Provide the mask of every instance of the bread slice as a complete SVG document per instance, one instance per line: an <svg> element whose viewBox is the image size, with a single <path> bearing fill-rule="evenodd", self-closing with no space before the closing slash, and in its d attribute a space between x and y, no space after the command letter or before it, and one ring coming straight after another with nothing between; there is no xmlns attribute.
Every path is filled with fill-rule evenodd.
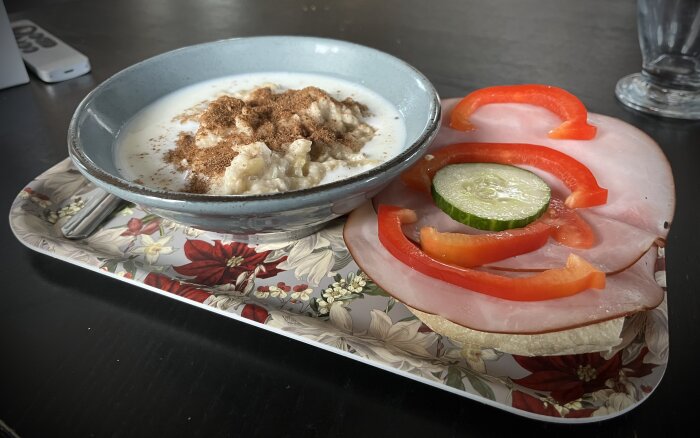
<svg viewBox="0 0 700 438"><path fill-rule="evenodd" d="M608 352L614 349L618 349L630 342L643 325L644 312L628 317L622 317L581 327L548 333L536 334L508 334L483 332L464 327L454 323L440 316L423 312L406 306L409 310L432 330L457 342L462 345L462 356L471 357L474 353L483 349L492 349L505 353L526 356L544 356L587 353L594 352Z"/></svg>

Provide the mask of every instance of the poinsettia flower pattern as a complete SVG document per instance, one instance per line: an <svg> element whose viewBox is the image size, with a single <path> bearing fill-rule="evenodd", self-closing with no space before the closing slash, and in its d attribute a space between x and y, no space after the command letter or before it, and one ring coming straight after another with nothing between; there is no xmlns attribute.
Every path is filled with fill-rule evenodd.
<svg viewBox="0 0 700 438"><path fill-rule="evenodd" d="M173 267L175 271L182 275L195 277L194 282L206 285L213 285L231 283L235 283L239 275L246 272L256 272L257 278L264 278L273 277L282 270L276 266L287 258L285 256L277 260L265 262L269 252L257 252L243 243L235 242L225 244L218 240L214 240L212 244L202 240L187 240L183 248L185 255L191 262L187 264Z"/></svg>
<svg viewBox="0 0 700 438"><path fill-rule="evenodd" d="M295 338L361 358L386 368L414 374L442 386L475 394L526 413L568 419L584 417L610 417L633 408L653 390L659 382L668 359L668 316L665 302L656 309L639 315L618 348L603 355L598 354L542 358L523 358L482 350L470 350L434 333L359 271L343 244L341 219L324 229L298 241L252 246L225 240L230 236L193 229L155 216L135 206L127 206L105 222L104 226L88 238L75 242L65 240L59 229L67 217L77 212L93 188L67 160L28 185L17 197L10 212L10 224L21 242L79 265L101 269L112 275L197 302L237 318L242 317L284 332ZM663 250L655 273L660 284L664 286Z"/></svg>
<svg viewBox="0 0 700 438"><path fill-rule="evenodd" d="M627 364L622 363L622 351L607 360L599 353L594 353L571 355L533 357L513 356L516 362L532 373L522 378L512 380L513 382L537 391L547 391L553 400L560 404L565 404L581 398L585 394L591 393L608 388L625 377L640 377L650 374L656 365L644 363L643 358L647 350L643 349L634 360Z"/></svg>
<svg viewBox="0 0 700 438"><path fill-rule="evenodd" d="M241 316L248 319L261 323L265 323L269 315L268 311L264 307L254 304L246 304L243 308L241 312Z"/></svg>
<svg viewBox="0 0 700 438"><path fill-rule="evenodd" d="M209 298L211 294L190 284L182 283L180 281L172 279L162 274L152 272L147 275L143 281L146 284L157 288L198 302L202 302Z"/></svg>

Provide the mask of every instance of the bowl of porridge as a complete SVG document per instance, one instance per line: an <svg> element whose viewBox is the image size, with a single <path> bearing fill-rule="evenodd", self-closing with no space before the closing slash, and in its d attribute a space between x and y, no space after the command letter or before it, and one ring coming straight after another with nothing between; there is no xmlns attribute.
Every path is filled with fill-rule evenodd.
<svg viewBox="0 0 700 438"><path fill-rule="evenodd" d="M79 105L71 121L68 134L69 156L82 174L98 186L153 213L189 226L230 234L232 239L254 243L290 240L308 235L322 227L325 223L354 209L421 157L436 133L440 122L439 97L430 82L414 68L398 58L370 48L342 41L308 37L252 37L219 41L183 48L151 58L121 71L97 87Z"/></svg>

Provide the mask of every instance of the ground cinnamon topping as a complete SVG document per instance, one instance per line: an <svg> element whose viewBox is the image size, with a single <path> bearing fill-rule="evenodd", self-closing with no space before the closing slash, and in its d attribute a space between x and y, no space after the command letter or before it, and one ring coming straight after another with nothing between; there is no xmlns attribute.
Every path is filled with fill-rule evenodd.
<svg viewBox="0 0 700 438"><path fill-rule="evenodd" d="M190 193L203 194L208 192L209 186L209 182L205 179L195 174L188 179L188 183L186 187L186 191Z"/></svg>
<svg viewBox="0 0 700 438"><path fill-rule="evenodd" d="M221 144L213 147L203 148L198 147L192 134L181 132L176 143L176 148L166 153L165 158L166 162L172 163L180 171L190 170L197 173L209 176L214 176L220 174L230 165L231 161L238 153L227 144Z"/></svg>
<svg viewBox="0 0 700 438"><path fill-rule="evenodd" d="M351 99L338 101L319 88L312 87L275 93L268 87L256 89L246 96L245 100L230 96L222 96L211 102L198 118L199 128L195 134L181 132L174 149L165 154L165 161L174 165L179 171L191 171L187 191L198 193L207 193L207 179L222 175L237 153L235 147L263 141L271 151L282 151L295 140L306 139L312 142L310 154L312 161L325 154L328 148L341 146L357 153L367 140L350 129L346 129L338 118L328 117L327 113L339 106L359 117L367 114L367 107ZM308 111L315 104L316 111ZM371 135L373 130L365 125L369 130Z"/></svg>

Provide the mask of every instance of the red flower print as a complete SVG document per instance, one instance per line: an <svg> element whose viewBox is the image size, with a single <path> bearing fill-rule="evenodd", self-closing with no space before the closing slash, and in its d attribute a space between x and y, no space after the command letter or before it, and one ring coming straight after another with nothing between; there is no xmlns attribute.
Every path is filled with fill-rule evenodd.
<svg viewBox="0 0 700 438"><path fill-rule="evenodd" d="M292 289L291 286L287 285L283 282L278 282L277 284L277 288L278 288L285 292L289 292Z"/></svg>
<svg viewBox="0 0 700 438"><path fill-rule="evenodd" d="M627 377L642 377L650 374L657 365L649 363L644 363L644 358L647 352L649 351L647 347L643 347L640 352L635 359L628 363L623 365L623 371Z"/></svg>
<svg viewBox="0 0 700 438"><path fill-rule="evenodd" d="M160 225L160 219L151 220L144 225L144 223L141 219L137 218L131 218L127 224L127 230L122 233L121 236L136 236L142 234L148 235L152 234L159 229Z"/></svg>
<svg viewBox="0 0 700 438"><path fill-rule="evenodd" d="M254 304L246 304L241 312L241 316L254 321L264 324L267 319L269 315L268 311L264 308L258 305Z"/></svg>
<svg viewBox="0 0 700 438"><path fill-rule="evenodd" d="M536 357L513 356L516 361L524 368L532 373L513 382L537 391L548 391L553 399L562 404L578 399L585 394L606 388L605 382L609 379L617 379L622 371L628 377L640 377L650 373L654 365L643 363L643 357L648 350L643 349L637 358L628 364L622 365L621 351L608 360L604 359L599 353L593 353L572 355Z"/></svg>
<svg viewBox="0 0 700 438"><path fill-rule="evenodd" d="M184 246L184 253L191 262L185 265L173 267L175 271L183 275L195 277L194 281L202 284L209 285L235 283L238 276L244 272L254 272L258 267L257 277L262 278L271 277L282 271L276 266L287 258L284 257L273 262L264 262L270 251L258 253L243 243L234 242L229 244L222 244L220 240L215 240L213 245L201 240L188 240Z"/></svg>
<svg viewBox="0 0 700 438"><path fill-rule="evenodd" d="M144 280L145 284L149 285L194 301L201 302L205 301L211 294L209 292L199 289L194 286L189 284L185 284L161 274L151 272Z"/></svg>

